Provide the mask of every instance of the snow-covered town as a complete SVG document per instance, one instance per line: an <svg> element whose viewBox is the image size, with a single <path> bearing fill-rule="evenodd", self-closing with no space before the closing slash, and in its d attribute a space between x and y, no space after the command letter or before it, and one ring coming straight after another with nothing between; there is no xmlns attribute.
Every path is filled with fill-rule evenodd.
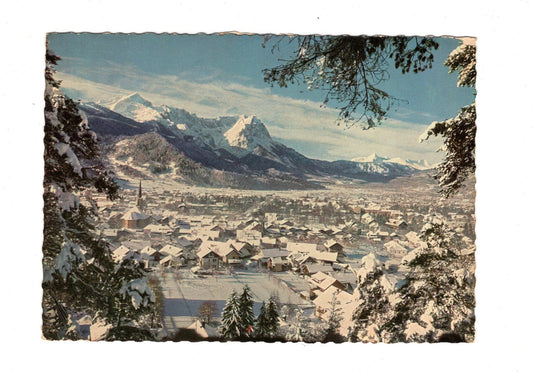
<svg viewBox="0 0 533 372"><path fill-rule="evenodd" d="M351 334L353 325L352 316L360 300L357 288L369 273L383 273L379 280L387 295L392 297L405 279L405 262L426 244L419 236L419 231L428 221L439 219L453 228L456 235L461 237L463 255L472 255L474 251L474 218L471 199L456 198L453 203L438 204L438 195L419 192L388 192L382 195L370 186L360 187L359 193L344 187L325 191L280 192L204 189L183 186L182 190L162 189L157 183L140 181L137 185L132 182L119 201L111 202L100 196L90 196L99 205L99 233L110 245L115 262L133 259L149 269L150 283L157 288L161 296L156 333L160 339L173 339L189 339L193 329L198 339L221 339L222 313L232 292L239 292L248 285L253 301L253 312L256 317L260 314L261 304L273 297L279 310L279 337L294 341L322 341L333 312L338 319L338 334L347 340ZM106 327L96 323L84 334L93 341L105 336ZM419 326L413 333L429 331ZM472 278L473 270L465 277Z"/></svg>

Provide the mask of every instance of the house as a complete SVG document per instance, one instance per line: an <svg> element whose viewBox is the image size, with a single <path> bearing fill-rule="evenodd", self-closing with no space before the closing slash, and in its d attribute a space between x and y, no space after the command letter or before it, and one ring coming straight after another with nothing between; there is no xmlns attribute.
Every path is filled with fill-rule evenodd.
<svg viewBox="0 0 533 372"><path fill-rule="evenodd" d="M204 249L198 250L197 255L199 259L199 266L203 269L211 269L215 268L215 269L221 266L221 257L214 252L206 248Z"/></svg>
<svg viewBox="0 0 533 372"><path fill-rule="evenodd" d="M150 217L141 212L140 208L136 206L129 210L123 215L121 219L123 222L125 228L138 229L143 228L148 225L150 221Z"/></svg>
<svg viewBox="0 0 533 372"><path fill-rule="evenodd" d="M146 267L154 267L160 260L163 256L164 255L150 246L147 246L140 251L141 257L141 258L145 263Z"/></svg>
<svg viewBox="0 0 533 372"><path fill-rule="evenodd" d="M184 265L185 263L185 258L180 255L180 256L167 255L159 261L160 266L170 267L174 267L176 268Z"/></svg>
<svg viewBox="0 0 533 372"><path fill-rule="evenodd" d="M336 252L310 251L312 252L309 252L310 257L316 261L317 262L321 262L326 264L330 264L330 265L337 261L338 253Z"/></svg>
<svg viewBox="0 0 533 372"><path fill-rule="evenodd" d="M311 289L313 293L323 292L332 286L344 291L346 289L344 285L339 281L332 276L327 273L321 271L312 275L308 280L309 284L311 285Z"/></svg>
<svg viewBox="0 0 533 372"><path fill-rule="evenodd" d="M330 239L324 243L324 247L330 252L342 252L344 247L334 239Z"/></svg>
<svg viewBox="0 0 533 372"><path fill-rule="evenodd" d="M272 271L277 272L285 271L289 269L290 267L290 263L287 257L270 257L267 262L267 268Z"/></svg>
<svg viewBox="0 0 533 372"><path fill-rule="evenodd" d="M257 260L259 264L263 265L267 265L270 258L281 257L286 259L289 256L290 252L286 250L280 249L262 249L257 255L251 258L253 260Z"/></svg>
<svg viewBox="0 0 533 372"><path fill-rule="evenodd" d="M240 241L244 241L248 242L258 240L262 238L262 234L261 231L251 230L237 229L236 232L236 239Z"/></svg>
<svg viewBox="0 0 533 372"><path fill-rule="evenodd" d="M203 253L208 251L212 252L219 257L220 261L218 264L223 263L229 265L239 264L243 261L240 255L231 245L226 242L206 241L201 244L198 250L198 256L202 259L200 253L204 254L204 257L208 257L213 258L213 256L208 254ZM204 265L200 262L200 266L204 267Z"/></svg>
<svg viewBox="0 0 533 372"><path fill-rule="evenodd" d="M345 270L347 271L334 271L329 274L338 281L344 286L346 291L349 293L353 293L353 291L356 287L356 285L357 281L356 276L353 271L349 270Z"/></svg>
<svg viewBox="0 0 533 372"><path fill-rule="evenodd" d="M173 230L169 227L164 225L154 224L150 224L146 226L145 226L143 230L145 234L152 236L154 236L159 235L159 236L172 234Z"/></svg>
<svg viewBox="0 0 533 372"><path fill-rule="evenodd" d="M276 248L277 246L277 241L275 238L263 237L261 240L260 247L263 248L269 249Z"/></svg>
<svg viewBox="0 0 533 372"><path fill-rule="evenodd" d="M322 263L314 263L310 262L302 265L301 266L300 270L303 275L311 276L319 272L328 273L333 273L334 269L333 266L324 264Z"/></svg>
<svg viewBox="0 0 533 372"><path fill-rule="evenodd" d="M392 219L387 222L386 221L386 225L394 229L403 229L407 228L407 224L404 220L400 220Z"/></svg>
<svg viewBox="0 0 533 372"><path fill-rule="evenodd" d="M121 262L127 259L131 259L139 261L141 260L141 256L139 252L135 250L132 250L124 245L121 245L121 246L114 251L113 250L112 256L115 262Z"/></svg>
<svg viewBox="0 0 533 372"><path fill-rule="evenodd" d="M183 249L172 245L167 244L159 250L159 252L162 256L166 257L167 256L179 257L182 255Z"/></svg>
<svg viewBox="0 0 533 372"><path fill-rule="evenodd" d="M250 243L245 242L229 241L227 242L239 253L242 258L247 258L251 256L254 250Z"/></svg>
<svg viewBox="0 0 533 372"><path fill-rule="evenodd" d="M407 253L407 249L396 241L397 240L392 240L383 245L387 251L390 255L395 257L400 258L404 257Z"/></svg>
<svg viewBox="0 0 533 372"><path fill-rule="evenodd" d="M306 263L314 263L315 261L310 257L309 253L299 252L291 252L288 257L292 267L297 270L298 270Z"/></svg>

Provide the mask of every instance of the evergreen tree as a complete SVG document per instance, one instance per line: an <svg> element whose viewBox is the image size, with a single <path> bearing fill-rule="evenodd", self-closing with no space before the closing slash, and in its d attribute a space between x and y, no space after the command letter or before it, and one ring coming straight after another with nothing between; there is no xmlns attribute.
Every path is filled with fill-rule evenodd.
<svg viewBox="0 0 533 372"><path fill-rule="evenodd" d="M224 308L222 314L222 319L221 334L224 338L229 339L233 339L239 337L241 334L242 326L242 322L240 317L239 304L239 299L235 291L233 291Z"/></svg>
<svg viewBox="0 0 533 372"><path fill-rule="evenodd" d="M322 342L334 342L338 343L344 341L344 337L338 333L340 328L342 319L343 319L342 310L339 306L340 306L340 302L337 298L337 293L334 293L330 302L328 303L330 304L329 315L326 328L326 332Z"/></svg>
<svg viewBox="0 0 533 372"><path fill-rule="evenodd" d="M255 333L256 337L261 338L266 338L269 336L270 332L270 324L268 316L268 311L264 301L263 301L260 311L260 313L257 318L255 324Z"/></svg>
<svg viewBox="0 0 533 372"><path fill-rule="evenodd" d="M330 307L330 313L328 319L328 323L327 330L332 333L336 333L340 327L340 323L342 319L341 309L339 308L340 302L337 298L337 294L334 293L330 302L329 301Z"/></svg>
<svg viewBox="0 0 533 372"><path fill-rule="evenodd" d="M254 322L254 317L253 308L254 302L251 293L250 289L247 284L243 287L243 291L238 300L239 318L241 323L240 330L241 334L244 335L246 330L248 326L253 326Z"/></svg>
<svg viewBox="0 0 533 372"><path fill-rule="evenodd" d="M274 337L278 335L279 329L279 314L276 302L274 297L270 297L267 303L266 308L269 326L268 331L270 337Z"/></svg>
<svg viewBox="0 0 533 372"><path fill-rule="evenodd" d="M44 190L43 289L43 324L42 328L43 336L48 339L75 338L72 315L87 314L95 321L102 320L113 327L128 324L134 328L142 325L143 315L151 309L153 293L143 286L144 271L133 264L115 265L107 243L99 238L95 231L94 222L97 217L97 207L87 192L105 192L111 200L117 196L118 187L99 159L99 151L95 135L89 128L86 120L72 100L64 95L60 88L60 82L54 79L54 66L60 58L47 50L45 76L46 88L45 92L44 161L45 165L43 182Z"/></svg>
<svg viewBox="0 0 533 372"><path fill-rule="evenodd" d="M384 275L382 266L373 252L362 258L362 263L361 267L357 272L358 285L354 292L355 309L352 316L353 322L350 337L351 342L373 342L388 341L386 335L382 335L382 327L388 320L391 315L391 307L390 302L394 297L394 288Z"/></svg>
<svg viewBox="0 0 533 372"><path fill-rule="evenodd" d="M280 317L274 297L270 297L268 301L263 303L261 307L260 313L256 320L256 327L255 331L258 338L273 338L277 336L279 331L279 321Z"/></svg>
<svg viewBox="0 0 533 372"><path fill-rule="evenodd" d="M466 341L473 341L474 335L474 308L475 304L474 293L474 260L473 253L464 253L461 249L461 243L457 236L446 225L439 221L434 221L424 226L420 235L425 244L409 253L404 259L404 263L409 269L405 284L400 291L400 298L394 309L395 316L386 325L387 330L397 336L397 341L437 342L440 335L445 334L453 334Z"/></svg>
<svg viewBox="0 0 533 372"><path fill-rule="evenodd" d="M302 342L306 340L309 332L309 319L305 316L304 316L303 312L300 308L296 308L294 312L294 316L292 320L289 325L289 328L286 335L286 340L291 341Z"/></svg>
<svg viewBox="0 0 533 372"><path fill-rule="evenodd" d="M474 174L476 168L475 159L475 140L477 128L476 123L476 111L475 102L462 108L457 116L441 122L433 122L420 138L420 142L426 140L431 136L443 136L444 144L438 151L445 151L445 159L438 167L434 178L438 180L444 197L448 197L456 192L470 174ZM459 71L458 82L458 87L475 87L476 75L476 46L463 44L451 52L444 64L449 67L450 72Z"/></svg>

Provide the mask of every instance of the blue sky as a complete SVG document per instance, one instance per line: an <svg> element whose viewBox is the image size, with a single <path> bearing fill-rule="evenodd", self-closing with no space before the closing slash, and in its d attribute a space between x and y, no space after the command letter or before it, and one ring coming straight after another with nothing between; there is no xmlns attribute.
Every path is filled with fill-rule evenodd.
<svg viewBox="0 0 533 372"><path fill-rule="evenodd" d="M262 70L279 64L279 59L287 58L294 49L296 44L283 45L272 54L269 44L263 49L263 37L259 35L232 35L112 34L50 34L48 38L50 48L63 58L57 69L65 91L75 98L104 102L110 102L130 92L137 91L156 104L167 104L186 109L201 116L210 117L232 114L256 114L265 122L272 136L308 156L328 160L353 158L374 152L384 156L438 161L441 155L434 152L439 146L437 139L419 145L418 137L425 127L433 121L455 116L461 107L472 102L474 90L456 87L457 74L450 74L442 64L448 54L461 43L457 40L440 38L433 68L420 74L402 74L391 67L389 80L382 87L394 96L406 100L381 127L366 132L356 127L347 129L336 125L337 111L333 108L320 108L323 92L307 90L305 86L271 87L263 81Z"/></svg>

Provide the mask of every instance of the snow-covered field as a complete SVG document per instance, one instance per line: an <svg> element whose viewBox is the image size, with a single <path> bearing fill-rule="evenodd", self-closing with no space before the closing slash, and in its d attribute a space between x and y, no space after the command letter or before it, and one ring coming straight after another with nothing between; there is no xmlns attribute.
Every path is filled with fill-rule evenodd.
<svg viewBox="0 0 533 372"><path fill-rule="evenodd" d="M307 307L312 306L310 302L301 298L296 292L309 289L307 282L303 279L291 273L267 273L247 271L237 271L233 274L227 274L211 275L201 278L194 275L187 270L182 270L175 272L166 272L161 274L161 282L164 298L163 324L168 333L176 332L177 328L189 326L196 319L200 306L207 301L212 301L216 303L217 311L215 315L215 319L219 317L233 289L238 293L242 293L242 288L246 284L250 287L254 301L254 313L258 316L262 301L266 301L270 296L276 296L281 304L289 304Z"/></svg>

